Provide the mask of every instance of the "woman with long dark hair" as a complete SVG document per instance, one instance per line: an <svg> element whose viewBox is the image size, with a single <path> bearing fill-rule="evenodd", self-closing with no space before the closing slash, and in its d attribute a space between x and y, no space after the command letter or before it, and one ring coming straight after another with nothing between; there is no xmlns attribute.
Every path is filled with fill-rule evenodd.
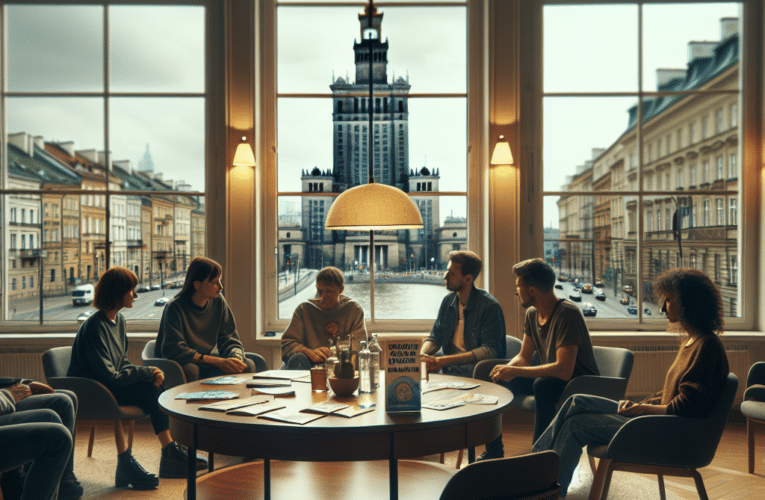
<svg viewBox="0 0 765 500"><path fill-rule="evenodd" d="M234 316L223 296L222 269L219 263L204 257L196 257L190 263L181 292L168 302L162 316L155 349L155 356L177 361L183 368L187 382L225 374L235 374L245 372L255 373L254 362L246 358L244 348L237 331Z"/></svg>
<svg viewBox="0 0 765 500"><path fill-rule="evenodd" d="M561 457L560 483L561 497L565 496L584 446L607 444L622 426L632 417L651 414L667 414L695 418L705 418L715 406L723 390L729 371L728 362L724 346L718 337L723 331L723 310L720 292L708 277L696 269L680 269L668 270L658 277L654 288L664 301L662 309L674 329L681 331L682 339L677 356L667 373L662 391L638 403L630 401L615 401L595 396L574 395L565 402L552 422L534 445L533 451L555 450Z"/></svg>
<svg viewBox="0 0 765 500"><path fill-rule="evenodd" d="M164 380L164 373L157 368L132 365L128 359L128 346L125 317L119 312L124 308L131 308L137 296L135 290L138 281L136 275L126 268L117 266L109 269L100 278L95 288L93 306L98 310L82 324L74 340L68 376L91 378L105 385L120 405L138 406L150 415L154 431L162 447L159 478L186 478L188 459L187 450L175 442L170 435L168 417L158 406L158 394ZM157 488L159 482L157 476L146 471L134 458L128 444L121 422L117 420L115 431L117 440L118 462L115 480L116 487L125 487L129 485L138 490ZM206 459L197 458L197 470L207 468Z"/></svg>

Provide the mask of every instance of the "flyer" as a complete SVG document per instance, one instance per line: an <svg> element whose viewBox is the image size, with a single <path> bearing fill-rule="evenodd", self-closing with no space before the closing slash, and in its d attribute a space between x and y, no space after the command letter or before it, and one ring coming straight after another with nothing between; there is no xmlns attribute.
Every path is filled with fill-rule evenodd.
<svg viewBox="0 0 765 500"><path fill-rule="evenodd" d="M385 377L384 378L386 394L386 413L404 413L421 411L421 374L420 351L422 343L421 335L409 334L392 334L385 336L383 349Z"/></svg>

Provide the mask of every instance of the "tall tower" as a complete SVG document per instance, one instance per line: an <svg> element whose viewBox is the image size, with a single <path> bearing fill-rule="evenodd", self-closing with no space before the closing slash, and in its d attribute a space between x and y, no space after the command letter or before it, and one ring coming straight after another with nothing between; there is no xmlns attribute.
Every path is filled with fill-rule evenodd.
<svg viewBox="0 0 765 500"><path fill-rule="evenodd" d="M149 145L147 142L146 146L146 150L144 154L141 158L138 163L138 171L143 172L154 173L154 165L153 160L151 154L149 150Z"/></svg>
<svg viewBox="0 0 765 500"><path fill-rule="evenodd" d="M383 15L373 7L371 26L369 20L369 4L364 13L359 15L361 42L354 42L356 75L354 84L339 77L330 85L333 95L333 173L336 189L341 191L354 186L367 183L369 175L369 150L373 151L375 182L392 185L404 190L408 190L408 95L411 87L406 79L400 77L388 84L387 67L388 41L382 41L381 27ZM374 113L373 132L373 144L369 144L369 126L368 113L371 105ZM369 97L369 67L372 63L373 99L371 103ZM370 45L372 50L370 61Z"/></svg>

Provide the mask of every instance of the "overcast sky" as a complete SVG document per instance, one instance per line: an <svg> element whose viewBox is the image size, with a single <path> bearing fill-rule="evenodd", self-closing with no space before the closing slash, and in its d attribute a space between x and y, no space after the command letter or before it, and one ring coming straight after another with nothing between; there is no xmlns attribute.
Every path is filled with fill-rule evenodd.
<svg viewBox="0 0 765 500"><path fill-rule="evenodd" d="M97 92L103 91L103 10L97 6L66 7L9 5L8 10L8 83L10 92L48 91ZM182 95L204 91L204 9L200 7L113 7L109 9L112 92L168 92ZM637 91L637 8L633 6L547 6L544 11L544 83L546 91ZM116 98L110 101L110 145L114 160L130 160L135 168L149 144L156 170L167 179L187 181L196 190L204 191L204 107L202 97ZM383 7L382 37L389 42L389 77L408 77L412 93L441 92L463 93L466 88L466 8ZM280 92L329 93L333 76L355 80L353 44L359 37L358 6L317 8L285 7L278 8L278 79ZM591 157L592 148L609 146L627 127L627 109L636 102L634 97L547 99L544 106L544 188L558 191L564 178ZM425 165L441 173L440 191L466 190L466 100L461 99L410 99L410 168L418 169ZM655 90L655 68L686 68L689 40L720 40L720 18L739 16L738 3L710 4L650 5L644 6L643 88ZM280 99L278 121L279 191L299 191L301 169L332 169L331 99ZM8 132L26 132L56 142L74 141L76 149L104 149L105 134L103 100L96 97L16 98L7 100ZM545 201L544 223L557 226L557 208L553 197ZM441 215L465 215L463 200L442 203Z"/></svg>

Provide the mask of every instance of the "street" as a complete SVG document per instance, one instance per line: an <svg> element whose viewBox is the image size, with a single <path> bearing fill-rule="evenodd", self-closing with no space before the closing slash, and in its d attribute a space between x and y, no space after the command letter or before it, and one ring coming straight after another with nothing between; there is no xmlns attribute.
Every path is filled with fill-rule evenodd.
<svg viewBox="0 0 765 500"><path fill-rule="evenodd" d="M612 290L606 287L600 288L593 287L593 294L581 293L582 301L574 303L581 308L583 304L589 303L594 305L597 310L596 318L637 318L637 314L629 314L627 310L628 306L620 303L619 300L624 296L630 297L630 305L637 305L637 300L634 296L621 292L614 298ZM565 282L556 281L556 285L562 285L562 290L556 288L555 292L558 297L565 298L571 300L569 296L573 290L573 283L569 281ZM647 309L651 312L650 316L644 313L644 319L660 318L665 317L660 312L660 308L651 303L644 303L643 308ZM595 299L595 295L602 290L606 296L606 300L602 301Z"/></svg>

